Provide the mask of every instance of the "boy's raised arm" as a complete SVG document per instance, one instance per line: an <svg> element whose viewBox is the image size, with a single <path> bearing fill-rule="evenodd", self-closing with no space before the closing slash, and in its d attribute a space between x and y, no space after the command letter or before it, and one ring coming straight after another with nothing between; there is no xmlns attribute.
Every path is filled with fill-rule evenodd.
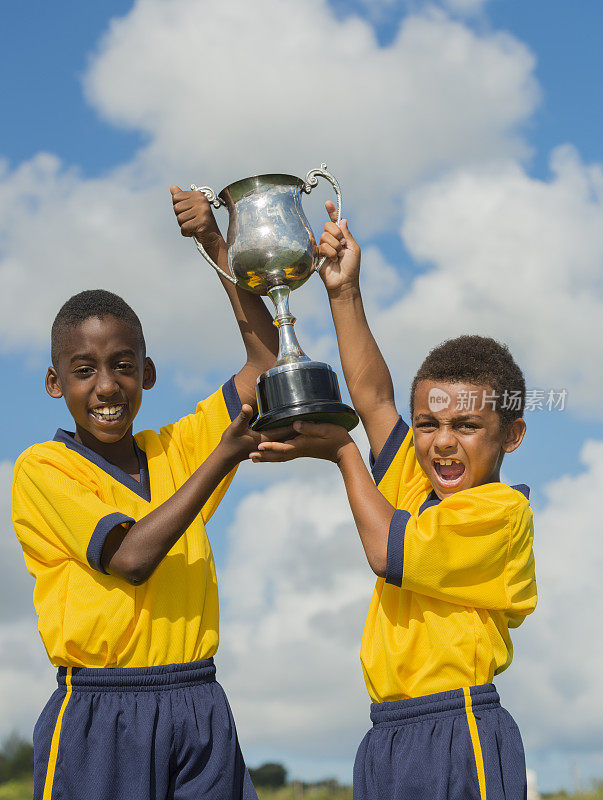
<svg viewBox="0 0 603 800"><path fill-rule="evenodd" d="M166 500L126 530L121 524L115 526L106 537L101 556L101 565L104 571L121 577L136 586L147 580L159 564L193 521L222 479L255 449L266 437L249 429L252 410L250 404L244 404L239 415L224 432L218 445L180 488ZM272 438L288 434L287 428L271 431Z"/></svg>
<svg viewBox="0 0 603 800"><path fill-rule="evenodd" d="M230 301L246 351L246 362L235 376L235 384L242 403L256 404L255 385L258 375L274 364L278 351L278 334L269 311L260 297L236 286L221 276L219 276ZM225 272L229 272L227 261L226 245L217 225L207 198L200 191L183 191L173 184L170 188L175 213L183 236L194 236L200 240L207 253Z"/></svg>
<svg viewBox="0 0 603 800"><path fill-rule="evenodd" d="M334 203L328 201L325 205L331 219L326 225L320 241L319 253L328 258L320 273L327 290L336 332L343 371L352 402L365 428L374 457L377 457L398 419L398 413L395 406L393 385L388 367L372 334L366 318L359 284L360 248L349 231L346 220L341 220L340 226L336 224L337 215Z"/></svg>

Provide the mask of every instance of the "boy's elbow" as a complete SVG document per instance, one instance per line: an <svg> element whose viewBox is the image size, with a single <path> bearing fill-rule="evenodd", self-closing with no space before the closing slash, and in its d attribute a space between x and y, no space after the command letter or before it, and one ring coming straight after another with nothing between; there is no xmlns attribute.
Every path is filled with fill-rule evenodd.
<svg viewBox="0 0 603 800"><path fill-rule="evenodd" d="M138 586L146 582L151 575L153 571L148 565L129 561L131 560L123 559L113 559L105 568L108 573L125 580L129 585Z"/></svg>
<svg viewBox="0 0 603 800"><path fill-rule="evenodd" d="M150 573L148 574L140 572L133 572L123 576L124 578L130 585L137 586L144 584L148 579L150 577Z"/></svg>
<svg viewBox="0 0 603 800"><path fill-rule="evenodd" d="M387 565L387 558L380 553L370 554L367 553L367 557L370 567L377 577L384 578L386 577Z"/></svg>
<svg viewBox="0 0 603 800"><path fill-rule="evenodd" d="M371 566L372 570L377 577L384 578L386 577L386 570L384 567L378 566L380 565L374 566L372 563Z"/></svg>

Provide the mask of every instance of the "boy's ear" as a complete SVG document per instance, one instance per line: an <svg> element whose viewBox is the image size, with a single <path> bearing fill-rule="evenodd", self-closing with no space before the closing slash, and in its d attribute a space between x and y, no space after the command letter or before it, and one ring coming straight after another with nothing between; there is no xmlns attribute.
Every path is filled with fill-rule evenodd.
<svg viewBox="0 0 603 800"><path fill-rule="evenodd" d="M156 381L156 368L153 361L150 357L145 357L143 372L143 389L151 389L154 385Z"/></svg>
<svg viewBox="0 0 603 800"><path fill-rule="evenodd" d="M58 373L55 367L49 366L45 379L45 387L48 394L53 398L57 399L61 398L63 394Z"/></svg>
<svg viewBox="0 0 603 800"><path fill-rule="evenodd" d="M509 453L517 449L523 440L526 430L526 424L524 418L517 418L507 426L504 432L502 447L504 452Z"/></svg>

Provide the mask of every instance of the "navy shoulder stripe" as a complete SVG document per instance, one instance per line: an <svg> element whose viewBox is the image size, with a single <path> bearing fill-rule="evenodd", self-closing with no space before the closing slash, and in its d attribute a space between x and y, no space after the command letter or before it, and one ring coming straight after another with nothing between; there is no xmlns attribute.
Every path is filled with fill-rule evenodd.
<svg viewBox="0 0 603 800"><path fill-rule="evenodd" d="M399 417L376 460L373 456L372 452L369 453L369 461L374 481L378 485L383 478L405 438L410 428L403 419Z"/></svg>
<svg viewBox="0 0 603 800"><path fill-rule="evenodd" d="M403 577L404 553L404 540L406 527L411 515L405 510L397 509L394 514L390 523L387 548L385 581L401 588Z"/></svg>
<svg viewBox="0 0 603 800"><path fill-rule="evenodd" d="M233 375L227 382L223 384L222 389L223 394L226 405L231 421L235 419L241 411L242 404L237 391L235 383L235 376Z"/></svg>
<svg viewBox="0 0 603 800"><path fill-rule="evenodd" d="M520 492L529 500L530 491L530 487L524 484L517 484L519 485L514 485L510 488L512 488Z"/></svg>

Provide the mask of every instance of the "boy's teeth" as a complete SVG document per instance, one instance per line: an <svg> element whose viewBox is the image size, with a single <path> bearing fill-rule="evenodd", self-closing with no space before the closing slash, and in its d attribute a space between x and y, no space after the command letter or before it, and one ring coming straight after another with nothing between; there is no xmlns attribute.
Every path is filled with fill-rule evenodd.
<svg viewBox="0 0 603 800"><path fill-rule="evenodd" d="M125 404L121 404L116 406L107 406L93 409L93 413L94 413L100 416L114 416L120 413L124 407Z"/></svg>

